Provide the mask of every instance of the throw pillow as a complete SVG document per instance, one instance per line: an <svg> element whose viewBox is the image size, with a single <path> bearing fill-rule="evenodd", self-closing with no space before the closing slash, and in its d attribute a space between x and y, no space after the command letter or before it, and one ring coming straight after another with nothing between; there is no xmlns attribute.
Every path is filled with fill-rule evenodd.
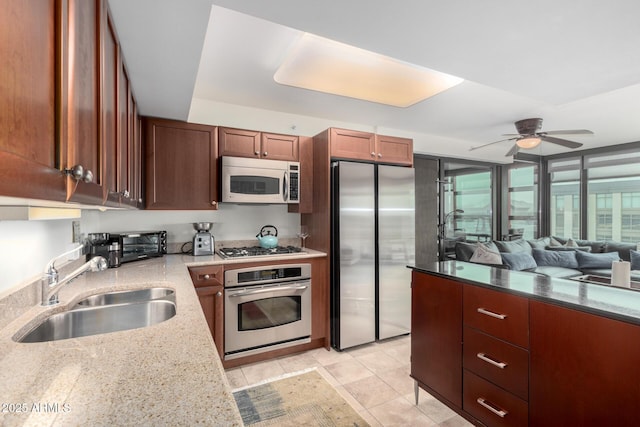
<svg viewBox="0 0 640 427"><path fill-rule="evenodd" d="M565 239L558 237L551 236L550 239L550 246L563 246L566 241Z"/></svg>
<svg viewBox="0 0 640 427"><path fill-rule="evenodd" d="M630 250L629 253L630 253L631 269L634 270L640 270L640 251L636 250Z"/></svg>
<svg viewBox="0 0 640 427"><path fill-rule="evenodd" d="M613 261L620 261L619 252L599 253L591 253L580 251L575 252L579 267L579 269L611 269Z"/></svg>
<svg viewBox="0 0 640 427"><path fill-rule="evenodd" d="M494 241L495 244L500 253L508 252L509 253L519 252L523 252L531 254L532 248L526 240L522 239L511 241Z"/></svg>
<svg viewBox="0 0 640 427"><path fill-rule="evenodd" d="M500 253L492 251L482 244L478 244L476 249L471 257L469 261L478 263L487 264L502 264L502 259Z"/></svg>
<svg viewBox="0 0 640 427"><path fill-rule="evenodd" d="M568 238L568 239L565 245L563 246L568 247L576 248L579 246L575 241L573 238Z"/></svg>
<svg viewBox="0 0 640 427"><path fill-rule="evenodd" d="M562 251L558 251L539 249L533 248L533 256L538 266L553 266L576 269L578 268L578 262L576 256L576 251L572 250Z"/></svg>
<svg viewBox="0 0 640 427"><path fill-rule="evenodd" d="M504 264L508 266L508 269L517 271L536 268L537 266L536 262L532 255L528 253L524 252L514 252L512 253L501 253L502 260Z"/></svg>
<svg viewBox="0 0 640 427"><path fill-rule="evenodd" d="M551 238L547 237L540 237L542 238L527 240L527 241L532 248L544 249L545 247L550 245L551 243Z"/></svg>

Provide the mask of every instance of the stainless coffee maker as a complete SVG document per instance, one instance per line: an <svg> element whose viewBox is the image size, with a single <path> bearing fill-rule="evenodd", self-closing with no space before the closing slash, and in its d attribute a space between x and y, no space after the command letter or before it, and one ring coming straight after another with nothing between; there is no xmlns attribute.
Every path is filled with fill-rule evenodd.
<svg viewBox="0 0 640 427"><path fill-rule="evenodd" d="M213 223L209 222L198 222L193 224L194 228L196 232L193 239L193 256L208 255L213 255L215 251L215 243L213 235L209 231Z"/></svg>

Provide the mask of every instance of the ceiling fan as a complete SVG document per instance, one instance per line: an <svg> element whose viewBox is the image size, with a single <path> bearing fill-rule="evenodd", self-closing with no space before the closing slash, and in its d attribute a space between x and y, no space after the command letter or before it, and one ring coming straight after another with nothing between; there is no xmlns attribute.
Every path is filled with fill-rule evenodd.
<svg viewBox="0 0 640 427"><path fill-rule="evenodd" d="M575 130L561 130L538 132L542 126L543 118L531 118L517 121L514 123L518 134L503 134L503 136L508 136L509 138L470 148L470 151L501 142L515 140L514 146L507 152L506 156L510 156L514 155L521 149L530 149L538 146L543 141L560 145L572 149L580 147L584 144L552 136L553 135L582 135L593 134L592 131L583 129Z"/></svg>

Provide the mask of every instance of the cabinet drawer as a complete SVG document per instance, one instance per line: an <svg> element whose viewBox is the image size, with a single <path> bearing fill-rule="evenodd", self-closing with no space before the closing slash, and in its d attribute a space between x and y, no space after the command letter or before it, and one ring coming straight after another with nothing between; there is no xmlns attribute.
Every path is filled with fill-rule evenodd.
<svg viewBox="0 0 640 427"><path fill-rule="evenodd" d="M464 368L476 374L513 393L524 400L528 400L528 380L529 362L528 351L492 337L469 327L465 325L463 339L463 364Z"/></svg>
<svg viewBox="0 0 640 427"><path fill-rule="evenodd" d="M465 370L463 374L463 409L477 419L488 426L504 427L511 426L523 427L528 425L528 406L527 402L479 377Z"/></svg>
<svg viewBox="0 0 640 427"><path fill-rule="evenodd" d="M213 286L218 285L223 285L224 276L223 275L223 266L219 265L214 266L207 266L189 267L189 271L190 275L195 287Z"/></svg>
<svg viewBox="0 0 640 427"><path fill-rule="evenodd" d="M524 348L528 348L528 328L529 320L528 299L502 292L495 291L472 285L465 285L463 295L463 318L465 324Z"/></svg>

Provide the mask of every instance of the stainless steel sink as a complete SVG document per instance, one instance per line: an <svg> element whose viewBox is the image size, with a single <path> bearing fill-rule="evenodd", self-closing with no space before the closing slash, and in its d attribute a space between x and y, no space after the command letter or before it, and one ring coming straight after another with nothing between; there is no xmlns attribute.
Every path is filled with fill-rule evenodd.
<svg viewBox="0 0 640 427"><path fill-rule="evenodd" d="M154 300L162 298L168 298L175 297L175 291L170 288L157 287L155 288L142 289L119 291L109 292L90 296L78 302L73 308L84 307L101 306L117 304L141 302Z"/></svg>
<svg viewBox="0 0 640 427"><path fill-rule="evenodd" d="M17 341L25 343L43 342L74 338L145 327L160 323L173 317L176 313L176 302L166 299L157 299L150 301L80 308L52 315L45 320Z"/></svg>

